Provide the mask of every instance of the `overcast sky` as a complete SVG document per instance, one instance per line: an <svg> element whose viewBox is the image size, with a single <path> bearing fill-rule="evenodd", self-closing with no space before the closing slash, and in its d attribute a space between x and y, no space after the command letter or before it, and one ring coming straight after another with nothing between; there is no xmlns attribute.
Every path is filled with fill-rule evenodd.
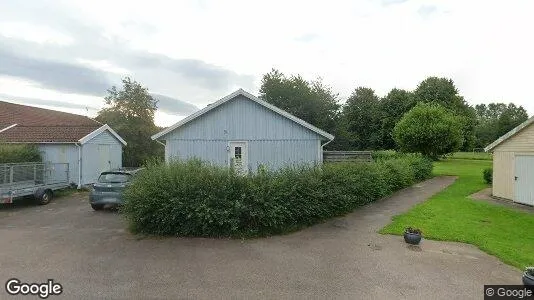
<svg viewBox="0 0 534 300"><path fill-rule="evenodd" d="M356 86L371 86L381 97L394 87L413 90L420 81L429 76L445 76L454 80L462 95L472 104L494 102L512 102L524 106L530 115L534 114L534 98L530 95L534 66L534 1L454 1L382 0L320 1L254 0L232 1L199 0L191 1L93 1L1 0L0 5L0 99L94 116L104 104L102 98L107 88L120 83L120 78L129 75L147 87L161 103L155 122L161 126L168 126L189 114L239 88L257 94L263 74L275 68L287 74L299 74L308 79L320 77L345 99Z"/></svg>

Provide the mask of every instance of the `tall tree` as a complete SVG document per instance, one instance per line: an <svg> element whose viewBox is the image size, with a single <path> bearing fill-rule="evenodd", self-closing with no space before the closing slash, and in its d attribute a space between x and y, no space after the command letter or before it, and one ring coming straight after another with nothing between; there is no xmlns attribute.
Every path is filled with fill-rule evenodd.
<svg viewBox="0 0 534 300"><path fill-rule="evenodd" d="M446 78L432 77L428 77L420 83L414 92L415 97L418 102L432 103L431 102L437 103L459 116L461 116L463 140L463 143L460 149L467 150L471 150L474 146L475 140L476 112L465 100L458 92L453 80Z"/></svg>
<svg viewBox="0 0 534 300"><path fill-rule="evenodd" d="M479 104L475 106L476 115L478 121L475 132L476 138L476 147L484 147L528 119L528 115L525 109L521 106L517 106L512 103L507 104L503 103L489 103L488 105L484 104Z"/></svg>
<svg viewBox="0 0 534 300"><path fill-rule="evenodd" d="M394 140L392 135L393 129L398 121L403 117L403 115L416 105L415 97L412 93L405 90L393 88L384 98L382 98L379 104L379 113L381 125L380 134L381 143L380 148L387 149L395 149L397 145Z"/></svg>
<svg viewBox="0 0 534 300"><path fill-rule="evenodd" d="M379 99L371 88L363 87L357 87L347 100L343 108L343 116L346 120L347 128L353 143L352 148L360 150L367 150L376 149L380 144L380 130Z"/></svg>
<svg viewBox="0 0 534 300"><path fill-rule="evenodd" d="M342 129L338 128L339 112L338 94L333 92L331 88L323 83L320 78L313 81L308 81L304 79L299 75L286 76L278 70L274 69L263 76L260 92L260 98L294 115L315 126L336 136L334 143L330 145L331 149L336 144L343 143ZM337 133L341 134L339 137Z"/></svg>
<svg viewBox="0 0 534 300"><path fill-rule="evenodd" d="M157 106L157 101L148 93L148 89L144 87L139 83L126 76L122 81L123 86L120 89L114 86L108 90L108 94L105 98L107 107L103 108L98 114L96 118L99 122L105 123L111 126L127 143L123 153L123 166L139 166L147 159L154 156L162 156L163 152L162 146L151 140L151 135L157 132L157 128L154 123L154 117Z"/></svg>

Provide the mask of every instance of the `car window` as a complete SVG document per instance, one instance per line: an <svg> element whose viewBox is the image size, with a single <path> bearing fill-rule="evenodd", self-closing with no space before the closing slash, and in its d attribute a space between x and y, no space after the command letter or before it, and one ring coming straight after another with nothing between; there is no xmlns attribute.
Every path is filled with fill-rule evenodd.
<svg viewBox="0 0 534 300"><path fill-rule="evenodd" d="M132 176L128 174L122 173L102 173L99 178L97 182L104 183L122 183L130 181Z"/></svg>

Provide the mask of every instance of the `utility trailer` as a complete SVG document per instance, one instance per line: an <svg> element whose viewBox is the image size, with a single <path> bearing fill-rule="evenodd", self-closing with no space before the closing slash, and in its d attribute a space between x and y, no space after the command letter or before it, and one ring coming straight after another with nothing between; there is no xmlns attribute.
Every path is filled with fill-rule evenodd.
<svg viewBox="0 0 534 300"><path fill-rule="evenodd" d="M53 196L54 191L65 188L69 186L69 163L31 163L0 164L0 203L13 203L14 198L29 196L33 196L39 204L44 205L49 203Z"/></svg>

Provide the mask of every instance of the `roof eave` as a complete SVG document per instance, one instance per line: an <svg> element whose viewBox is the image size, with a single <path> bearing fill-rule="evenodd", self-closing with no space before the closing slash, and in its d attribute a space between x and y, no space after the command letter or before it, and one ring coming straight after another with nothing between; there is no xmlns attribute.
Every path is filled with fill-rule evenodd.
<svg viewBox="0 0 534 300"><path fill-rule="evenodd" d="M320 135L330 140L334 140L334 136L318 128L295 116L271 104L266 102L251 94L247 92L242 89L239 89L210 105L194 113L180 121L160 132L156 134L151 137L154 141L173 131L183 125L193 120L202 115L215 108L240 95L245 97L277 113Z"/></svg>
<svg viewBox="0 0 534 300"><path fill-rule="evenodd" d="M109 125L105 124L104 125L98 128L80 139L77 141L81 144L85 144L90 140L95 137L99 134L107 130L118 140L125 146L127 145L126 141L115 132Z"/></svg>
<svg viewBox="0 0 534 300"><path fill-rule="evenodd" d="M499 138L489 145L484 148L484 151L487 152L491 151L499 145L504 142L510 138L514 136L534 122L534 116L524 122L514 128Z"/></svg>

